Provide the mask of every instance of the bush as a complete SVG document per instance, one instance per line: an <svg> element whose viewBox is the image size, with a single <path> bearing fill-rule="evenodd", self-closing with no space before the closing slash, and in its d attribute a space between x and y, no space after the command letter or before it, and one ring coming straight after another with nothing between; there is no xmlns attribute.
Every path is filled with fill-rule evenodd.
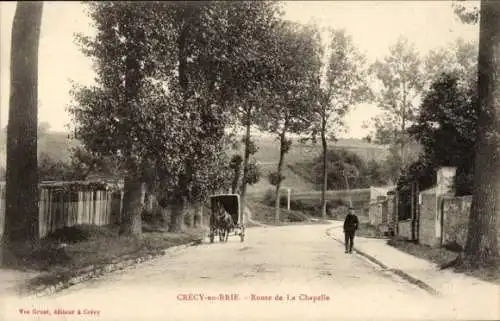
<svg viewBox="0 0 500 321"><path fill-rule="evenodd" d="M45 241L55 241L63 243L76 243L89 240L89 239L97 237L106 237L115 236L118 232L109 227L83 224L69 227L64 227L57 230L49 234L42 239Z"/></svg>
<svg viewBox="0 0 500 321"><path fill-rule="evenodd" d="M367 161L354 152L344 149L328 150L327 155L327 159L330 166L327 174L328 180L327 190L338 190L347 188L345 175L348 176L349 188L367 188L371 186L385 185L391 177L387 164L384 165L374 160ZM294 170L308 176L317 187L321 188L323 181L323 177L322 156L319 156L313 160L303 163L293 165Z"/></svg>

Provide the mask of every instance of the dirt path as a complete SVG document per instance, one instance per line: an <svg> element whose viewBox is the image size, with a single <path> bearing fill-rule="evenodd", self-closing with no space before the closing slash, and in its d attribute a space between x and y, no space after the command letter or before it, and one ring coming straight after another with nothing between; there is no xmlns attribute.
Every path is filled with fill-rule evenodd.
<svg viewBox="0 0 500 321"><path fill-rule="evenodd" d="M327 236L324 231L330 226L320 225L307 226L259 227L249 229L244 243L240 243L239 237L232 236L226 244L204 244L181 251L171 256L163 257L71 288L52 297L29 302L14 299L4 300L2 309L8 320L214 320L288 320L389 319L412 319L417 320L433 318L457 319L457 313L453 308L416 287L379 269L357 255L344 253L341 245ZM36 318L31 315L20 316L20 308L31 311L34 307L41 310L48 309L52 316ZM55 315L57 309L80 311L81 315Z"/></svg>

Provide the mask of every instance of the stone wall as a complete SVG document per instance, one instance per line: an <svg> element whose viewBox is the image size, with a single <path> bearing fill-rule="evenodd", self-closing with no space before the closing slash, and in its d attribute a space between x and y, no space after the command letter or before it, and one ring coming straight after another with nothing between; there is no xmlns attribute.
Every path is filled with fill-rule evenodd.
<svg viewBox="0 0 500 321"><path fill-rule="evenodd" d="M443 245L455 242L464 247L466 242L468 225L469 214L472 200L472 196L465 196L461 197L444 197L442 205L443 217Z"/></svg>
<svg viewBox="0 0 500 321"><path fill-rule="evenodd" d="M385 196L378 196L374 202L373 200L370 204L368 216L369 218L369 223L374 226L377 226L383 224L387 222L387 197Z"/></svg>
<svg viewBox="0 0 500 321"><path fill-rule="evenodd" d="M398 237L402 238L406 240L412 240L412 223L411 219L409 220L399 221L398 224Z"/></svg>

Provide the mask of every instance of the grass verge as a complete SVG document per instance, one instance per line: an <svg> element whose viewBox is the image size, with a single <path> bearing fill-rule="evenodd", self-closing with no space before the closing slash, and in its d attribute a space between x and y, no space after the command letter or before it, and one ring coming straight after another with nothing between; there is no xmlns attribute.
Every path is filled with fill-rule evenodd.
<svg viewBox="0 0 500 321"><path fill-rule="evenodd" d="M388 244L400 250L412 255L434 263L443 268L448 267L453 267L455 272L464 274L475 277L484 281L500 284L500 262L486 266L479 266L473 267L455 264L458 254L443 248L435 248L400 239L389 239Z"/></svg>
<svg viewBox="0 0 500 321"><path fill-rule="evenodd" d="M267 225L282 225L305 224L322 224L327 223L322 220L314 219L310 216L302 212L284 209L280 209L280 222L277 224L275 221L275 208L266 205L255 201L248 201L248 206L252 212L252 220L263 223Z"/></svg>
<svg viewBox="0 0 500 321"><path fill-rule="evenodd" d="M108 227L85 225L79 225L59 230L44 239L36 246L26 246L20 245L16 246L16 250L9 263L9 268L27 271L38 271L39 275L28 280L17 289L20 293L25 294L43 286L67 281L80 274L104 267L108 265L126 260L158 255L167 248L194 242L201 242L205 232L203 229L188 229L181 233L157 232L146 232L140 237L118 235L118 227Z"/></svg>

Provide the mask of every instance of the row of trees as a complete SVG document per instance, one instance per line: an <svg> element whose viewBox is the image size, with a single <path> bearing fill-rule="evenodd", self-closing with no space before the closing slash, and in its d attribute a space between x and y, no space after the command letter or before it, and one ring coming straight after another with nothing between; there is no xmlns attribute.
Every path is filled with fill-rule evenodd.
<svg viewBox="0 0 500 321"><path fill-rule="evenodd" d="M246 187L259 179L258 170L250 158L256 149L251 137L251 128L256 127L274 134L280 143L280 156L274 179L277 195L281 187L284 159L291 146L290 134L305 134L310 138L321 137L323 152L323 215L326 216L324 193L327 187L327 137L342 125L342 117L350 106L371 96L367 85L365 60L355 47L352 40L343 30L332 30L329 34L329 47L324 51L317 28L282 20L279 4L275 2L214 2L196 4L176 3L153 3L133 5L124 3L89 4L90 14L97 30L96 38L79 37L83 51L96 60L97 85L73 90L75 102L69 110L74 117L76 138L82 141L86 151L98 157L112 158L120 165L125 178L125 188L123 233L140 234L140 196L143 189L169 198L164 203L172 207L173 223L170 231L181 230L183 212L191 205L200 206L208 194L229 187L240 192L242 208L245 208ZM235 125L244 128L243 154L229 161L225 152L231 143L226 130ZM276 202L276 219L279 220L279 203Z"/></svg>
<svg viewBox="0 0 500 321"><path fill-rule="evenodd" d="M198 3L155 2L135 4L127 3L93 3L88 5L98 34L93 38L79 36L80 43L85 53L94 59L97 73L97 84L91 87L74 88L75 103L69 109L74 118L76 138L83 142L85 149L96 156L114 158L125 177L125 188L122 234L141 234L141 193L143 189L161 196L172 210L171 232L182 229L183 216L189 205L199 205L207 195L224 187L229 172L226 151L228 143L225 130L232 123L239 122L248 127L254 123L264 102L263 97L270 97L269 84L273 83L277 57L272 51L277 29L282 27L279 18L279 7L275 2L212 2ZM250 138L248 133L245 140L245 156L243 162L243 181L247 182ZM241 193L244 200L245 183Z"/></svg>

